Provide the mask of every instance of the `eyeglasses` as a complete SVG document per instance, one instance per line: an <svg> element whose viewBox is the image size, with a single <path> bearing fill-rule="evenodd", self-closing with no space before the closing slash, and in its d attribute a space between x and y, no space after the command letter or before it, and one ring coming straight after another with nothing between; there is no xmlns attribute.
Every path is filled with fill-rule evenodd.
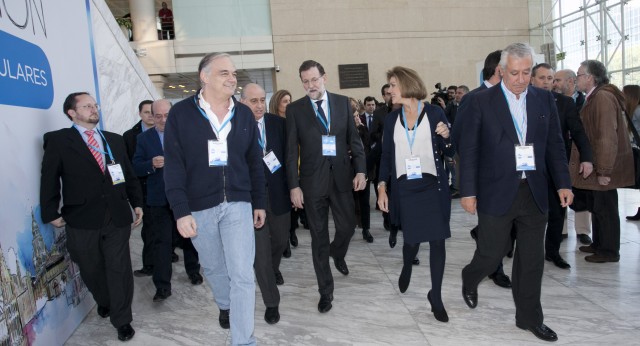
<svg viewBox="0 0 640 346"><path fill-rule="evenodd" d="M88 109L94 109L99 111L100 109L100 105L96 104L89 104L81 106L76 106L76 111L78 108L87 110Z"/></svg>

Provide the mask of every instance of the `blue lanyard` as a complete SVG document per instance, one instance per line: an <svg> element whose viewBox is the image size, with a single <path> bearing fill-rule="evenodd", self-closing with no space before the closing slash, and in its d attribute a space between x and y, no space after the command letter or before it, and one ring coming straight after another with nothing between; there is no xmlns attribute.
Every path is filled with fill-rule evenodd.
<svg viewBox="0 0 640 346"><path fill-rule="evenodd" d="M320 121L323 125L327 131L327 135L329 135L330 129L330 121L331 123L330 112L329 102L328 97L326 101L327 107L327 122L325 122L323 118L320 114L317 109L317 104L314 104L314 102L310 100L313 109L315 110L316 116Z"/></svg>
<svg viewBox="0 0 640 346"><path fill-rule="evenodd" d="M418 115L416 119L416 123L415 123L412 136L409 136L408 125L406 117L404 110L404 105L402 108L401 112L403 121L405 125L404 130L409 144L411 155L412 153L412 147L414 143L417 132L417 129L419 125L418 122L421 113L421 109L420 106L422 105L421 102L418 102Z"/></svg>
<svg viewBox="0 0 640 346"><path fill-rule="evenodd" d="M111 160L112 164L115 164L114 157L107 141L102 132L97 128L95 130L101 137L107 150L107 152L102 151L101 149L96 147L92 145L87 144L87 146L100 153L104 155L108 155ZM73 128L74 126L77 130L78 129L74 123Z"/></svg>
<svg viewBox="0 0 640 346"><path fill-rule="evenodd" d="M523 124L522 130L518 122L513 113L511 110L509 99L509 98L506 93L503 86L501 84L501 90L502 90L509 107L511 117L513 122L521 145L525 145L526 138L524 138L524 132L526 129L526 120L527 122L526 116L523 116L523 121L522 126ZM525 108L526 110L526 96L523 97L525 97L523 101L522 101ZM521 106L517 104L516 106L521 109Z"/></svg>
<svg viewBox="0 0 640 346"><path fill-rule="evenodd" d="M206 114L206 113L199 105L198 101L197 96L194 96L194 102L196 106L202 115L210 124L215 133L216 136L219 140L219 134L233 118L235 116L235 112L236 108L234 107L229 118L223 122L220 128L221 129L217 129Z"/></svg>
<svg viewBox="0 0 640 346"><path fill-rule="evenodd" d="M265 130L264 132L266 132L264 121L264 117L263 119L262 128L261 130L260 123L259 121L258 123L259 135L258 142L264 152L266 148L266 142L265 133L263 133L263 129Z"/></svg>

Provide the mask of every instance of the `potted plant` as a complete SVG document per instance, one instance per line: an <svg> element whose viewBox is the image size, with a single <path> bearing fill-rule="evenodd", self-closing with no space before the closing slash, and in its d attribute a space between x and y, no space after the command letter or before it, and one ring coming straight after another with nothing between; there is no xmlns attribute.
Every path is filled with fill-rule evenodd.
<svg viewBox="0 0 640 346"><path fill-rule="evenodd" d="M131 36L132 23L130 18L120 17L116 18L117 23L121 29L126 39L129 40Z"/></svg>

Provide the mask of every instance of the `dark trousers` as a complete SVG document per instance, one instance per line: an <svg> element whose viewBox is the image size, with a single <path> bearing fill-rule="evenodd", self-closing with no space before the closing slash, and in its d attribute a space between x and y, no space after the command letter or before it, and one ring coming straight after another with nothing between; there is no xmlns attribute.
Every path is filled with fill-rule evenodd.
<svg viewBox="0 0 640 346"><path fill-rule="evenodd" d="M334 284L329 261L329 257L344 258L347 252L350 240L354 233L355 221L354 212L355 208L352 191L339 192L331 178L328 196L304 196L306 214L310 229L313 263L317 278L320 294L332 294L334 289ZM331 208L335 226L335 234L333 242L330 242L328 223L329 208Z"/></svg>
<svg viewBox="0 0 640 346"><path fill-rule="evenodd" d="M132 226L116 227L109 221L100 229L79 229L66 225L67 249L72 260L78 264L81 277L97 304L110 309L110 320L113 326L117 328L132 322L132 313L131 306L133 295L133 280L129 244Z"/></svg>
<svg viewBox="0 0 640 346"><path fill-rule="evenodd" d="M254 268L257 282L260 289L263 300L266 307L278 307L280 300L280 295L275 280L275 271L279 266L283 253L288 243L290 223L290 213L278 215L273 214L268 200L266 221L265 225L260 229L255 231L255 255Z"/></svg>
<svg viewBox="0 0 640 346"><path fill-rule="evenodd" d="M607 256L619 256L620 242L620 221L618 213L618 195L616 189L605 191L587 191L587 209L591 212L593 243L591 246L595 249L597 254Z"/></svg>
<svg viewBox="0 0 640 346"><path fill-rule="evenodd" d="M512 274L512 291L516 308L516 322L526 327L540 326L543 322L543 314L540 301L541 283L544 266L544 234L547 215L539 210L535 202L528 183L520 183L516 198L508 212L502 216L494 216L483 213L478 213L479 219L478 246L470 264L465 267L462 272L463 285L469 290L476 290L483 278L495 270L497 265L511 248L511 229L515 224L517 245L515 250Z"/></svg>
<svg viewBox="0 0 640 346"><path fill-rule="evenodd" d="M143 210L143 221L141 231L141 238L143 242L142 255L142 260L143 268L152 268L154 264L153 261L154 256L152 250L153 247L151 238L152 236L152 222L151 213L148 207L144 205Z"/></svg>
<svg viewBox="0 0 640 346"><path fill-rule="evenodd" d="M177 231L176 222L169 206L163 206L159 207L148 207L152 221L151 236L152 251L154 255L153 280L156 289L166 289L171 290L172 265L172 258L174 239L175 235L182 238ZM200 267L197 252L193 246L190 239L181 239L182 244L185 268L188 274L199 273Z"/></svg>
<svg viewBox="0 0 640 346"><path fill-rule="evenodd" d="M355 198L355 202L359 205L359 211L360 223L363 229L370 229L370 185L367 181L367 183L364 190L358 191L353 192Z"/></svg>
<svg viewBox="0 0 640 346"><path fill-rule="evenodd" d="M549 186L548 197L549 203L548 220L545 239L545 251L546 255L553 258L559 256L559 251L562 240L562 236L566 212L566 208L561 206L559 196L554 184L549 181Z"/></svg>

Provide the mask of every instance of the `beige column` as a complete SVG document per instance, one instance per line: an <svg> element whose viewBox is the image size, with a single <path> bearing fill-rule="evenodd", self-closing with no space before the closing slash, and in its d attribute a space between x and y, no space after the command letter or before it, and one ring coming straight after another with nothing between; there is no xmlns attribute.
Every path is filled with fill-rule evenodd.
<svg viewBox="0 0 640 346"><path fill-rule="evenodd" d="M158 37L156 17L157 13L155 7L155 2L152 0L129 0L129 5L132 23L133 39L135 41L145 42L150 41L157 41Z"/></svg>

